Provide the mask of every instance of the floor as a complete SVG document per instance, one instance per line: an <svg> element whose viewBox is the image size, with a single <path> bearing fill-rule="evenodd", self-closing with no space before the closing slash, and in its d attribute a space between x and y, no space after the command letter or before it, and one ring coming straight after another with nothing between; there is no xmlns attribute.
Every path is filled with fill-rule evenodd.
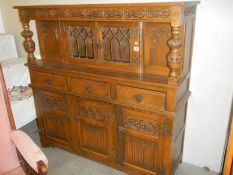
<svg viewBox="0 0 233 175"><path fill-rule="evenodd" d="M63 150L57 148L53 148L49 147L50 148L42 148L43 151L46 155L49 161L49 175L127 175L127 174L100 164L86 159L76 155ZM178 168L176 174L174 175L217 175L217 173L210 171L207 170L203 168L191 165L186 163L182 163ZM22 130L29 134L36 144L40 146L40 142L36 124L35 121L34 121L20 129Z"/></svg>

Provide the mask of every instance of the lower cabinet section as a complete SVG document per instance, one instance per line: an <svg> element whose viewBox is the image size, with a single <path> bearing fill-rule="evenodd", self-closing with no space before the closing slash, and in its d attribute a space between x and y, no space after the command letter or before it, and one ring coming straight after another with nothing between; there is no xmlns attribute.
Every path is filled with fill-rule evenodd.
<svg viewBox="0 0 233 175"><path fill-rule="evenodd" d="M69 145L70 139L71 141L70 137L71 137L69 129L70 129L70 120L66 114L62 112L43 111L44 119L44 121L46 137L50 140L62 144Z"/></svg>
<svg viewBox="0 0 233 175"><path fill-rule="evenodd" d="M84 99L80 98L76 98L74 101L74 107L75 105L74 111L73 134L73 141L74 149L94 158L101 159L105 161L109 161L115 158L115 151L113 146L114 142L115 129L114 128L115 117L112 105L107 103Z"/></svg>
<svg viewBox="0 0 233 175"><path fill-rule="evenodd" d="M162 163L163 144L163 140L160 135L160 125L163 124L163 120L158 117L154 115L143 112L138 111L134 111L126 108L120 108L119 113L118 120L118 133L119 163L123 166L128 168L134 170L140 174L149 174L154 175L159 174L159 169Z"/></svg>
<svg viewBox="0 0 233 175"><path fill-rule="evenodd" d="M39 90L34 90L35 102L37 103L38 121L39 128L41 129L41 135L42 143L46 143L48 145L62 147L88 158L102 162L133 174L148 175L165 175L165 167L163 158L164 148L164 141L170 129L166 127L166 117L163 117L150 113L129 108L119 106L109 103L82 98L70 95L65 95L61 93Z"/></svg>
<svg viewBox="0 0 233 175"><path fill-rule="evenodd" d="M54 144L55 145L56 145L68 148L71 146L71 129L70 131L71 125L71 118L68 111L68 98L64 94L47 91L38 90L34 90L34 93L35 101L37 104L37 113L39 113L38 118L39 129L41 130L41 134L43 139L40 141L48 143L47 142Z"/></svg>

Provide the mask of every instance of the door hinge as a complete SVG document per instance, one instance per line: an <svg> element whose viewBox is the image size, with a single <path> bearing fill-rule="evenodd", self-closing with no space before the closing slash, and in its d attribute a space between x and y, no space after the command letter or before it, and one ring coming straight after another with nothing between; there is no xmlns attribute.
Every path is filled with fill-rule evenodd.
<svg viewBox="0 0 233 175"><path fill-rule="evenodd" d="M165 166L164 165L160 165L158 169L158 175L165 175Z"/></svg>
<svg viewBox="0 0 233 175"><path fill-rule="evenodd" d="M163 123L165 124L162 124L161 129L161 133L163 136L167 136L168 134L168 128L169 128L167 123Z"/></svg>
<svg viewBox="0 0 233 175"><path fill-rule="evenodd" d="M116 155L116 151L110 151L109 156L113 159L115 159Z"/></svg>

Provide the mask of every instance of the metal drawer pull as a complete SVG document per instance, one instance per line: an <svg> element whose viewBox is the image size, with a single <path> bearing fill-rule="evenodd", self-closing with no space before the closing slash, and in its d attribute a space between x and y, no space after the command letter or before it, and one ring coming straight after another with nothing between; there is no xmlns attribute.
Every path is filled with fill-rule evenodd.
<svg viewBox="0 0 233 175"><path fill-rule="evenodd" d="M45 81L46 84L48 85L52 85L53 80L50 78L46 78Z"/></svg>
<svg viewBox="0 0 233 175"><path fill-rule="evenodd" d="M136 102L139 103L143 100L143 96L140 94L136 94L135 97Z"/></svg>
<svg viewBox="0 0 233 175"><path fill-rule="evenodd" d="M85 88L85 92L89 94L91 93L93 89L91 88L93 87L88 86L86 87Z"/></svg>

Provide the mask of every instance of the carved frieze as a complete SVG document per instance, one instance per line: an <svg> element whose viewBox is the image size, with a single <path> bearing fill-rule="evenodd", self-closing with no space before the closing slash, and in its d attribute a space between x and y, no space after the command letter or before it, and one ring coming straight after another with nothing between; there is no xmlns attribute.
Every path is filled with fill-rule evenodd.
<svg viewBox="0 0 233 175"><path fill-rule="evenodd" d="M34 19L35 18L64 18L68 17L89 18L115 18L113 19L122 18L126 19L155 18L168 18L170 14L170 12L168 8L162 7L158 7L156 8L132 8L128 9L110 8L112 9L104 8L98 8L100 9L92 8L52 8L46 9L42 8L30 9L26 9L24 14L24 18Z"/></svg>
<svg viewBox="0 0 233 175"><path fill-rule="evenodd" d="M65 101L61 101L54 99L46 97L42 97L44 98L41 98L41 104L43 108L48 109L53 109L61 111L66 111L66 105Z"/></svg>
<svg viewBox="0 0 233 175"><path fill-rule="evenodd" d="M78 114L81 116L90 118L100 121L105 121L106 119L106 115L104 114L105 113L97 109L86 106L80 105L78 107Z"/></svg>
<svg viewBox="0 0 233 175"><path fill-rule="evenodd" d="M123 119L123 126L126 128L132 129L138 131L146 133L152 135L158 135L159 124L158 121L148 121L141 119L129 117L127 117Z"/></svg>

